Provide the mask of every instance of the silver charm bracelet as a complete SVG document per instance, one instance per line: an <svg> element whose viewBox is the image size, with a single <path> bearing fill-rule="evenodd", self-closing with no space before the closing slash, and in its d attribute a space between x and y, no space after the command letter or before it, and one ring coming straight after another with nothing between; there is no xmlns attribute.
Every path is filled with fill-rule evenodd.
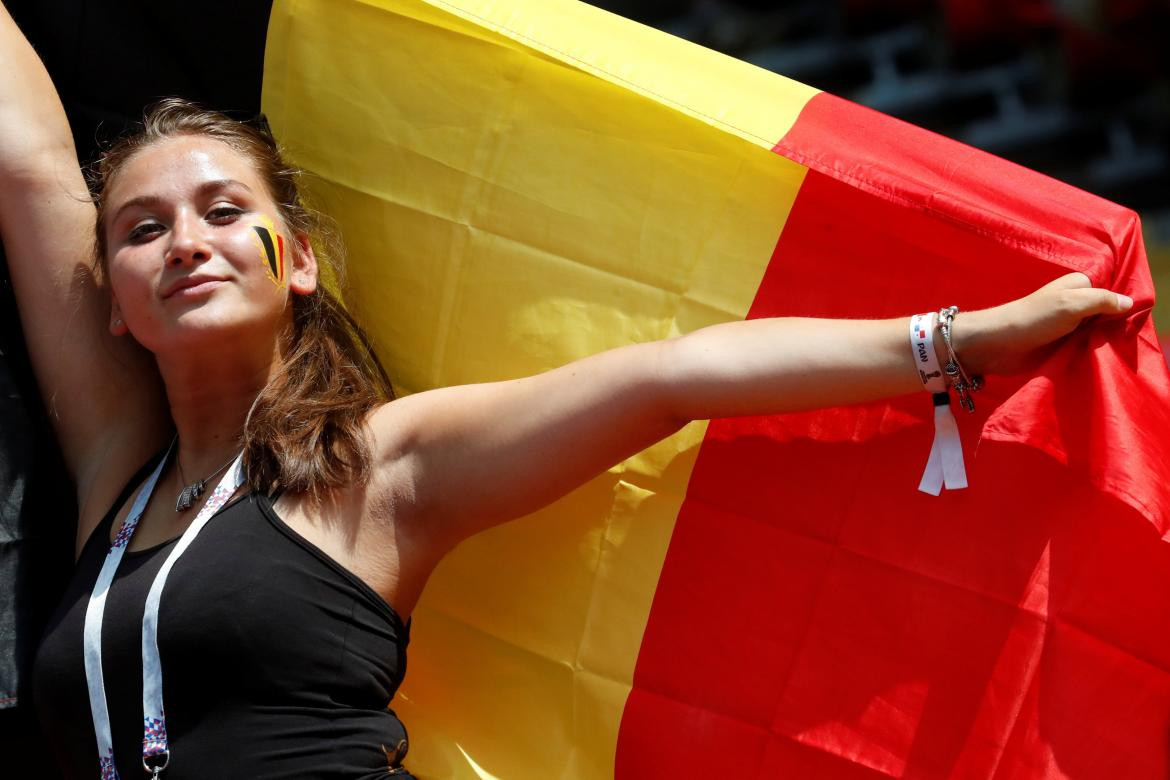
<svg viewBox="0 0 1170 780"><path fill-rule="evenodd" d="M944 372L958 396L960 405L969 412L974 412L975 408L971 393L980 390L984 385L983 378L978 375L969 375L960 363L952 344L951 331L955 317L959 311L957 305L941 309L938 314L938 327L941 333L947 352L948 357Z"/></svg>

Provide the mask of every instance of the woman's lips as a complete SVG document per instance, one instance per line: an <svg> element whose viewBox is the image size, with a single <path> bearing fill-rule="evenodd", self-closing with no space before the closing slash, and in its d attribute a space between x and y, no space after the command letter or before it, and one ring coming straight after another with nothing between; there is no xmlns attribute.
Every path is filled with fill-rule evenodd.
<svg viewBox="0 0 1170 780"><path fill-rule="evenodd" d="M209 293L214 289L225 281L221 279L194 279L192 280L185 280L177 285L163 297L166 299L183 299L199 297Z"/></svg>

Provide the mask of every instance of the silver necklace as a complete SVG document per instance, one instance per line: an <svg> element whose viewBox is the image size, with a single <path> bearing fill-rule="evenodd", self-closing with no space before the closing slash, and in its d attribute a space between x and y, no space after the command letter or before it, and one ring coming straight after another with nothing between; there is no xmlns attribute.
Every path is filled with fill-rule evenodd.
<svg viewBox="0 0 1170 780"><path fill-rule="evenodd" d="M198 480L186 485L180 493L175 504L175 511L180 513L192 508L205 490L205 483L224 471L235 459L237 455L233 454L231 458L213 472L202 479ZM179 473L181 482L186 482L182 469L180 460L176 450L176 463Z"/></svg>

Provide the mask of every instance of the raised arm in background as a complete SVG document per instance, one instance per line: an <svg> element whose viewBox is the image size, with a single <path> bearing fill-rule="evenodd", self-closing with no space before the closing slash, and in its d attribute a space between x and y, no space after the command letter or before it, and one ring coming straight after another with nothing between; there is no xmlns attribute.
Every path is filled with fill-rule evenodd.
<svg viewBox="0 0 1170 780"><path fill-rule="evenodd" d="M131 339L111 336L109 324L109 295L93 262L94 208L80 170L65 112L44 66L4 8L0 7L0 170L0 232L37 381L68 468L77 487L82 529L93 525L86 519L106 511L127 476L164 443L170 428L163 393L152 358Z"/></svg>

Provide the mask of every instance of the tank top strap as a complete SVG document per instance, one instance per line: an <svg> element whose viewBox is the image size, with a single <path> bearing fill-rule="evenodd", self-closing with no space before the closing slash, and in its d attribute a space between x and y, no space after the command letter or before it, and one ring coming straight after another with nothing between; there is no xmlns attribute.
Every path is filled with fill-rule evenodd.
<svg viewBox="0 0 1170 780"><path fill-rule="evenodd" d="M82 548L79 560L87 555L91 546L99 543L94 540L99 540L100 553L103 557L108 550L110 530L119 510L131 496L135 490L157 464L166 453L165 449L149 458L128 480L107 512L90 534Z"/></svg>

